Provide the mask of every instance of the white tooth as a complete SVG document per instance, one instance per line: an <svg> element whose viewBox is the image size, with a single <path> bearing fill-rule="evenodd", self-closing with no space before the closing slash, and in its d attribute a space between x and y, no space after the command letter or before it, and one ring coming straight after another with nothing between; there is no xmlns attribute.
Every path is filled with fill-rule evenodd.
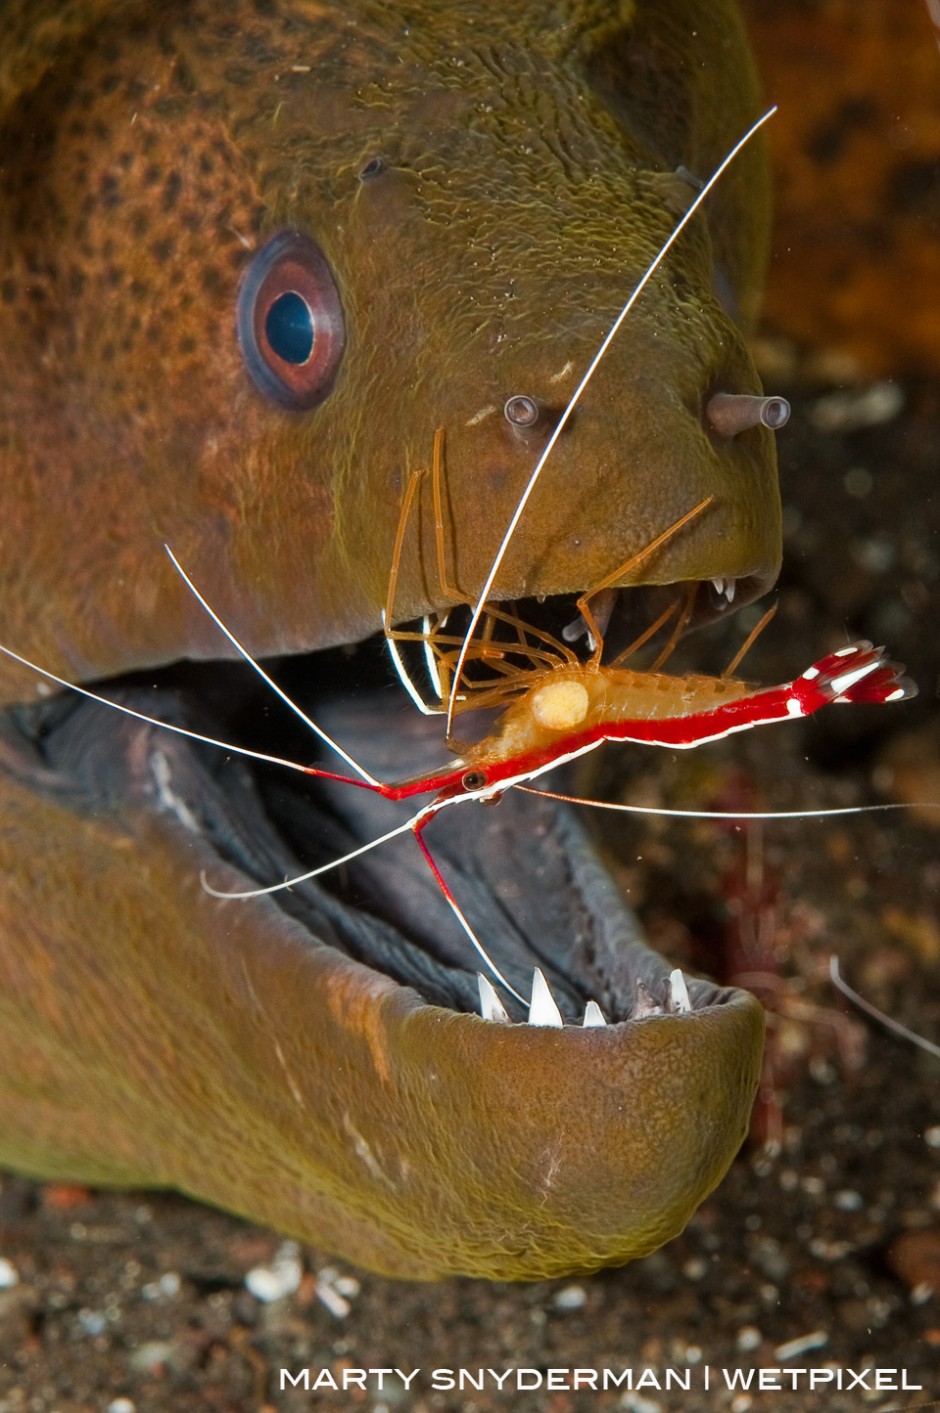
<svg viewBox="0 0 940 1413"><path fill-rule="evenodd" d="M607 1023L597 1003L593 1000L589 1000L586 1005L583 1023L583 1028L606 1027Z"/></svg>
<svg viewBox="0 0 940 1413"><path fill-rule="evenodd" d="M716 593L720 598L725 594L725 582L723 577L716 577L711 579L711 583Z"/></svg>
<svg viewBox="0 0 940 1413"><path fill-rule="evenodd" d="M685 979L680 969L674 969L670 975L671 999L673 1008L680 1013L691 1012L692 1008Z"/></svg>
<svg viewBox="0 0 940 1413"><path fill-rule="evenodd" d="M536 1026L563 1027L562 1017L543 974L539 968L534 968L528 1023Z"/></svg>
<svg viewBox="0 0 940 1413"><path fill-rule="evenodd" d="M484 1020L504 1023L509 1022L510 1018L502 1002L490 981L482 973L477 973L481 1015Z"/></svg>
<svg viewBox="0 0 940 1413"><path fill-rule="evenodd" d="M732 578L727 581L725 588L725 594L728 604L731 605L734 600L736 592L736 580Z"/></svg>

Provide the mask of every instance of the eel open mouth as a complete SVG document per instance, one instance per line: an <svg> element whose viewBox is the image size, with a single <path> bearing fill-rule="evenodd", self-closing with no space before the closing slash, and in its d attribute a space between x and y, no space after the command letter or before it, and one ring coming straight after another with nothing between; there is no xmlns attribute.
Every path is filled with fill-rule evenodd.
<svg viewBox="0 0 940 1413"><path fill-rule="evenodd" d="M565 1024L591 1022L628 1020L721 1005L732 993L697 980L688 984L643 944L637 923L576 818L555 802L509 791L485 809L446 811L432 822L429 842L444 874L498 971L523 995L531 994L535 969L541 970ZM413 815L421 800L395 804L354 786L259 765L169 734L153 741L149 789L158 808L200 835L222 862L239 871L245 887L263 888L329 863L381 837ZM314 945L327 944L419 993L424 1001L456 1011L480 1014L479 960L408 834L320 877L272 895L277 905L306 928ZM443 718L422 718L396 690L379 639L352 649L282 659L270 668L301 707L381 780L408 779L445 760ZM133 709L195 731L305 763L334 764L327 751L274 699L245 663L191 663L104 684L103 693ZM121 754L101 750L122 729L139 732L92 701L67 695L17 715L60 777L79 783L87 808L107 807L121 788L140 788L139 777L127 775L119 787ZM608 631L612 642L623 642L666 590L619 591ZM733 605L733 581L687 588L688 619L705 622ZM573 620L573 595L521 607L523 619L548 629ZM510 1019L529 1020L508 995L504 1000ZM550 1003L532 1023L554 1015Z"/></svg>
<svg viewBox="0 0 940 1413"><path fill-rule="evenodd" d="M69 817L105 821L109 849L124 825L157 856L150 874L135 882L133 861L119 837L120 875L100 869L105 902L72 933L114 994L109 1017L119 1013L129 984L137 999L124 1036L96 1024L90 1045L120 1055L149 1046L132 1105L122 1059L107 1072L97 1048L69 1060L66 1103L83 1072L96 1121L57 1168L93 1179L169 1184L276 1225L392 1274L426 1276L456 1273L523 1279L617 1264L652 1250L677 1232L724 1172L744 1137L759 1070L763 1018L753 998L678 974L644 944L632 914L573 813L556 802L509 790L492 808L443 810L428 826L427 840L446 879L493 961L524 997L541 971L563 1021L543 999L530 1016L507 995L507 1016L481 1002L478 960L408 833L319 878L256 900L219 902L199 888L199 873L221 892L280 882L385 834L415 811L353 786L259 766L66 693L8 713L3 757L9 770L11 735L19 741L15 776ZM390 677L380 641L362 647L279 660L271 669L294 699L380 779L405 778L445 757L442 722L417 715ZM110 681L99 689L110 699L170 723L303 762L325 764L325 754L245 665L206 661ZM130 938L120 910L157 908L155 879L178 893L162 932L155 921ZM16 1160L34 1172L51 1167L28 1136ZM104 1146L118 1134L122 1156L112 1164ZM189 1108L166 1104L183 1083ZM97 833L83 856L96 866ZM571 602L550 608L571 620ZM57 847L70 850L65 824Z"/></svg>

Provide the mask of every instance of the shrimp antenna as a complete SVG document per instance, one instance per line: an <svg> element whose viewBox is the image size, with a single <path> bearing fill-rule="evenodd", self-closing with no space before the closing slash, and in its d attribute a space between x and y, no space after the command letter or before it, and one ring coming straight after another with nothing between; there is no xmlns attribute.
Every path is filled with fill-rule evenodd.
<svg viewBox="0 0 940 1413"><path fill-rule="evenodd" d="M563 802L616 812L661 817L675 818L753 821L813 819L922 808L906 802L889 802L861 805L793 810L751 811L743 810L707 810L636 805L620 802L596 800L515 783L512 787L523 792Z"/></svg>
<svg viewBox="0 0 940 1413"><path fill-rule="evenodd" d="M201 886L205 892L214 898L222 900L236 899L245 900L265 896L290 889L345 865L385 843L413 829L422 816L420 812L391 830L322 865L282 880L277 883L246 890L220 890L209 884L207 872L202 871L200 875Z"/></svg>
<svg viewBox="0 0 940 1413"><path fill-rule="evenodd" d="M242 657L260 678L317 737L337 754L363 781L376 788L380 783L306 713L270 676L231 631L201 593L183 568L170 547L165 545L165 550L177 572L200 605Z"/></svg>
<svg viewBox="0 0 940 1413"><path fill-rule="evenodd" d="M458 691L464 665L470 644L517 526L546 463L583 393L627 316L679 237L708 196L715 185L743 148L777 110L775 104L753 124L728 153L698 193L640 279L602 343L565 408L531 474L505 532L489 572L479 594L454 671L447 713L447 733L451 734Z"/></svg>
<svg viewBox="0 0 940 1413"><path fill-rule="evenodd" d="M372 788L369 781L349 780L343 776L334 776L330 773L311 768L292 760L234 744L230 742L209 736L178 724L141 712L104 695L67 680L17 653L4 645L0 645L0 652L51 682L132 718L180 736L251 759L288 768L307 775L314 774L338 779L351 784Z"/></svg>
<svg viewBox="0 0 940 1413"><path fill-rule="evenodd" d="M525 1008L530 1004L505 977L489 956L458 903L442 874L423 837L423 829L440 807L433 804L424 807L406 821L380 836L327 863L275 884L248 890L225 891L214 888L208 881L204 871L200 876L201 886L206 893L217 899L251 899L287 890L341 867L387 842L407 832L412 832L436 883L481 960L499 983Z"/></svg>
<svg viewBox="0 0 940 1413"><path fill-rule="evenodd" d="M834 954L830 958L830 978L834 986L859 1009L895 1034L940 1059L940 1045L926 1039L885 1013L868 1001L845 982L840 973L838 958Z"/></svg>

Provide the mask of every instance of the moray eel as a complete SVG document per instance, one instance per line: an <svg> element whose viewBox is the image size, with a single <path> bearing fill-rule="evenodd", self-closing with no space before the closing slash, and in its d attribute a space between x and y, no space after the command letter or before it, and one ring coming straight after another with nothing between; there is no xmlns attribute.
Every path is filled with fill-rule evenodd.
<svg viewBox="0 0 940 1413"><path fill-rule="evenodd" d="M555 3L219 0L5 0L0 10L0 423L4 462L0 638L11 649L152 715L264 749L323 759L271 706L164 558L167 542L217 611L341 740L391 777L426 768L441 726L401 711L388 683L368 689L369 650L357 653L358 694L341 696L349 649L378 630L404 487L445 427L448 561L461 595L479 590L534 459L623 300L705 177L756 115L758 96L742 30L731 0L559 0ZM649 951L580 828L553 803L518 797L432 829L440 865L505 973L527 994L535 964L543 969L567 1023L561 1028L480 1018L471 951L407 837L320 884L238 905L209 896L199 872L224 889L271 881L390 828L393 807L327 781L305 789L46 685L4 659L0 818L0 1162L33 1175L177 1188L399 1277L539 1278L624 1262L669 1240L722 1176L744 1136L759 1066L763 1018L751 997L691 980L691 1012L669 1004L668 964ZM740 331L753 313L766 240L766 175L759 142L745 151L653 281L561 438L498 576L497 597L552 605L600 580L704 497L712 502L619 592L615 615L647 622L654 597L692 583L698 622L763 592L779 569L780 517L772 434L708 421L713 397L761 391ZM445 607L435 566L433 509L425 496L401 564L397 618ZM581 1028L586 1001L599 1001L611 1024Z"/></svg>

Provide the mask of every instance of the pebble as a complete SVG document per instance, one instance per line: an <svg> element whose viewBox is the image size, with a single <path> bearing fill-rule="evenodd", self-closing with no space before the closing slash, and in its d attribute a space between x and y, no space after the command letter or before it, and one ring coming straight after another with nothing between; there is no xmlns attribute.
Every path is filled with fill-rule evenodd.
<svg viewBox="0 0 940 1413"><path fill-rule="evenodd" d="M934 1292L940 1292L940 1225L907 1231L890 1244L886 1253L887 1264L912 1292L928 1287Z"/></svg>
<svg viewBox="0 0 940 1413"><path fill-rule="evenodd" d="M84 1334L92 1338L99 1336L107 1329L107 1317L103 1312L84 1309L80 1309L77 1316L78 1322Z"/></svg>
<svg viewBox="0 0 940 1413"><path fill-rule="evenodd" d="M148 1301L153 1301L161 1299L172 1299L179 1294L182 1284L180 1275L173 1271L164 1273L155 1281L146 1283L141 1289L141 1296Z"/></svg>
<svg viewBox="0 0 940 1413"><path fill-rule="evenodd" d="M146 1341L135 1348L131 1353L128 1361L131 1368L151 1375L162 1367L170 1363L176 1351L174 1345L168 1341L158 1340Z"/></svg>
<svg viewBox="0 0 940 1413"><path fill-rule="evenodd" d="M553 1307L560 1311L573 1311L583 1308L587 1301L587 1293L583 1286L576 1284L572 1284L556 1292L553 1298Z"/></svg>
<svg viewBox="0 0 940 1413"><path fill-rule="evenodd" d="M817 1330L777 1346L774 1352L775 1357L778 1361L782 1362L825 1347L830 1340L827 1331Z"/></svg>
<svg viewBox="0 0 940 1413"><path fill-rule="evenodd" d="M318 1278L315 1287L317 1297L329 1312L337 1319L343 1319L348 1316L352 1308L351 1303L331 1284Z"/></svg>
<svg viewBox="0 0 940 1413"><path fill-rule="evenodd" d="M825 395L817 399L809 411L809 420L818 429L825 432L850 431L885 423L898 415L904 406L905 398L904 391L894 382L882 381L861 389L842 389Z"/></svg>
<svg viewBox="0 0 940 1413"><path fill-rule="evenodd" d="M659 1402L645 1398L636 1393L631 1392L623 1395L620 1400L618 1406L630 1413L662 1413L662 1406Z"/></svg>
<svg viewBox="0 0 940 1413"><path fill-rule="evenodd" d="M303 1270L297 1243L289 1241L282 1244L270 1265L253 1267L245 1276L245 1285L251 1295L265 1303L272 1303L296 1292L300 1286Z"/></svg>
<svg viewBox="0 0 940 1413"><path fill-rule="evenodd" d="M764 1338L761 1332L756 1326L744 1326L738 1332L736 1340L737 1349L743 1353L754 1352L761 1344Z"/></svg>

